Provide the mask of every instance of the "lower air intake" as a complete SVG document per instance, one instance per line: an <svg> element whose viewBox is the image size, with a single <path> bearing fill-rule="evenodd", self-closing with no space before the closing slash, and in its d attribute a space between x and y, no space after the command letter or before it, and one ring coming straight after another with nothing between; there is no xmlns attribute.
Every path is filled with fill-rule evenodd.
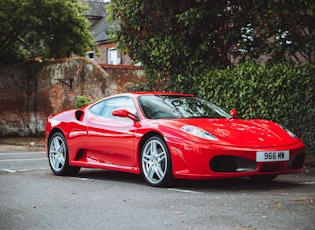
<svg viewBox="0 0 315 230"><path fill-rule="evenodd" d="M289 160L287 165L288 169L301 169L303 167L306 155L304 154L306 153L301 153L297 155L293 158Z"/></svg>
<svg viewBox="0 0 315 230"><path fill-rule="evenodd" d="M210 160L210 169L216 172L247 172L254 171L257 167L257 165L255 161L245 158L230 156L217 156Z"/></svg>

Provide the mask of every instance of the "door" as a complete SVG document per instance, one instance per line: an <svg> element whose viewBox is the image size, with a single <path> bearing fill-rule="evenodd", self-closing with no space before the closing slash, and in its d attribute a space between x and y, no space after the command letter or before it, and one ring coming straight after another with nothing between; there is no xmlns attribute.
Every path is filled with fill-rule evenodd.
<svg viewBox="0 0 315 230"><path fill-rule="evenodd" d="M89 121L88 128L89 144L90 148L88 151L88 156L89 160L93 160L104 163L127 166L134 166L135 148L135 130L134 121L128 118L117 117L112 115L112 111L119 109L126 109L130 112L136 114L136 108L131 98L127 97L119 97L106 100L106 104L102 110L101 114L95 116Z"/></svg>

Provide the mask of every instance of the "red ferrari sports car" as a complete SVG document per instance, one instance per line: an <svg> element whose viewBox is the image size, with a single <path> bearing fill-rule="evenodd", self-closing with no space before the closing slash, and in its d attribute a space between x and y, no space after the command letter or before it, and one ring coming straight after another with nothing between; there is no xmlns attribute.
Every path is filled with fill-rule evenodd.
<svg viewBox="0 0 315 230"><path fill-rule="evenodd" d="M48 117L46 127L46 146L50 167L55 175L69 175L78 173L81 167L113 170L138 174L142 174L146 182L152 186L167 186L175 178L200 180L239 177L249 177L258 179L271 180L280 174L298 172L302 169L305 158L305 145L300 139L287 129L276 123L270 121L258 119L246 120L238 119L236 111L232 111L228 114L216 105L192 95L175 93L143 92L114 95L95 102L81 109L67 111Z"/></svg>

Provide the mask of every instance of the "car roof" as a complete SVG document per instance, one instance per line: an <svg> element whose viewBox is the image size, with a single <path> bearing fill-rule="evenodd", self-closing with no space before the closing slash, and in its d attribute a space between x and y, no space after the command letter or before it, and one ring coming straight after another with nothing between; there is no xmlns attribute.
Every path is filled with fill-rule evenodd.
<svg viewBox="0 0 315 230"><path fill-rule="evenodd" d="M133 92L121 94L122 95L126 95L126 94L138 96L147 95L170 95L187 96L195 96L191 94L190 94L174 92L164 92L148 91L142 91L138 92Z"/></svg>

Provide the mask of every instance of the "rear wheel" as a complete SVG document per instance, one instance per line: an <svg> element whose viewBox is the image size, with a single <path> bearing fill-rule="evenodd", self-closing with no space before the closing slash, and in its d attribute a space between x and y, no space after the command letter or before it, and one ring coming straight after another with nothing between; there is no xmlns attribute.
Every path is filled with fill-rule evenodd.
<svg viewBox="0 0 315 230"><path fill-rule="evenodd" d="M80 167L75 167L69 166L68 159L68 149L66 141L62 133L58 132L57 131L52 137L49 142L48 151L49 164L51 169L55 175L61 176L66 175L73 175L78 173L80 169Z"/></svg>
<svg viewBox="0 0 315 230"><path fill-rule="evenodd" d="M152 186L168 186L171 181L173 177L172 174L172 168L170 154L166 144L164 140L158 136L153 136L148 139L145 143L141 151L141 162L142 174L146 182Z"/></svg>

